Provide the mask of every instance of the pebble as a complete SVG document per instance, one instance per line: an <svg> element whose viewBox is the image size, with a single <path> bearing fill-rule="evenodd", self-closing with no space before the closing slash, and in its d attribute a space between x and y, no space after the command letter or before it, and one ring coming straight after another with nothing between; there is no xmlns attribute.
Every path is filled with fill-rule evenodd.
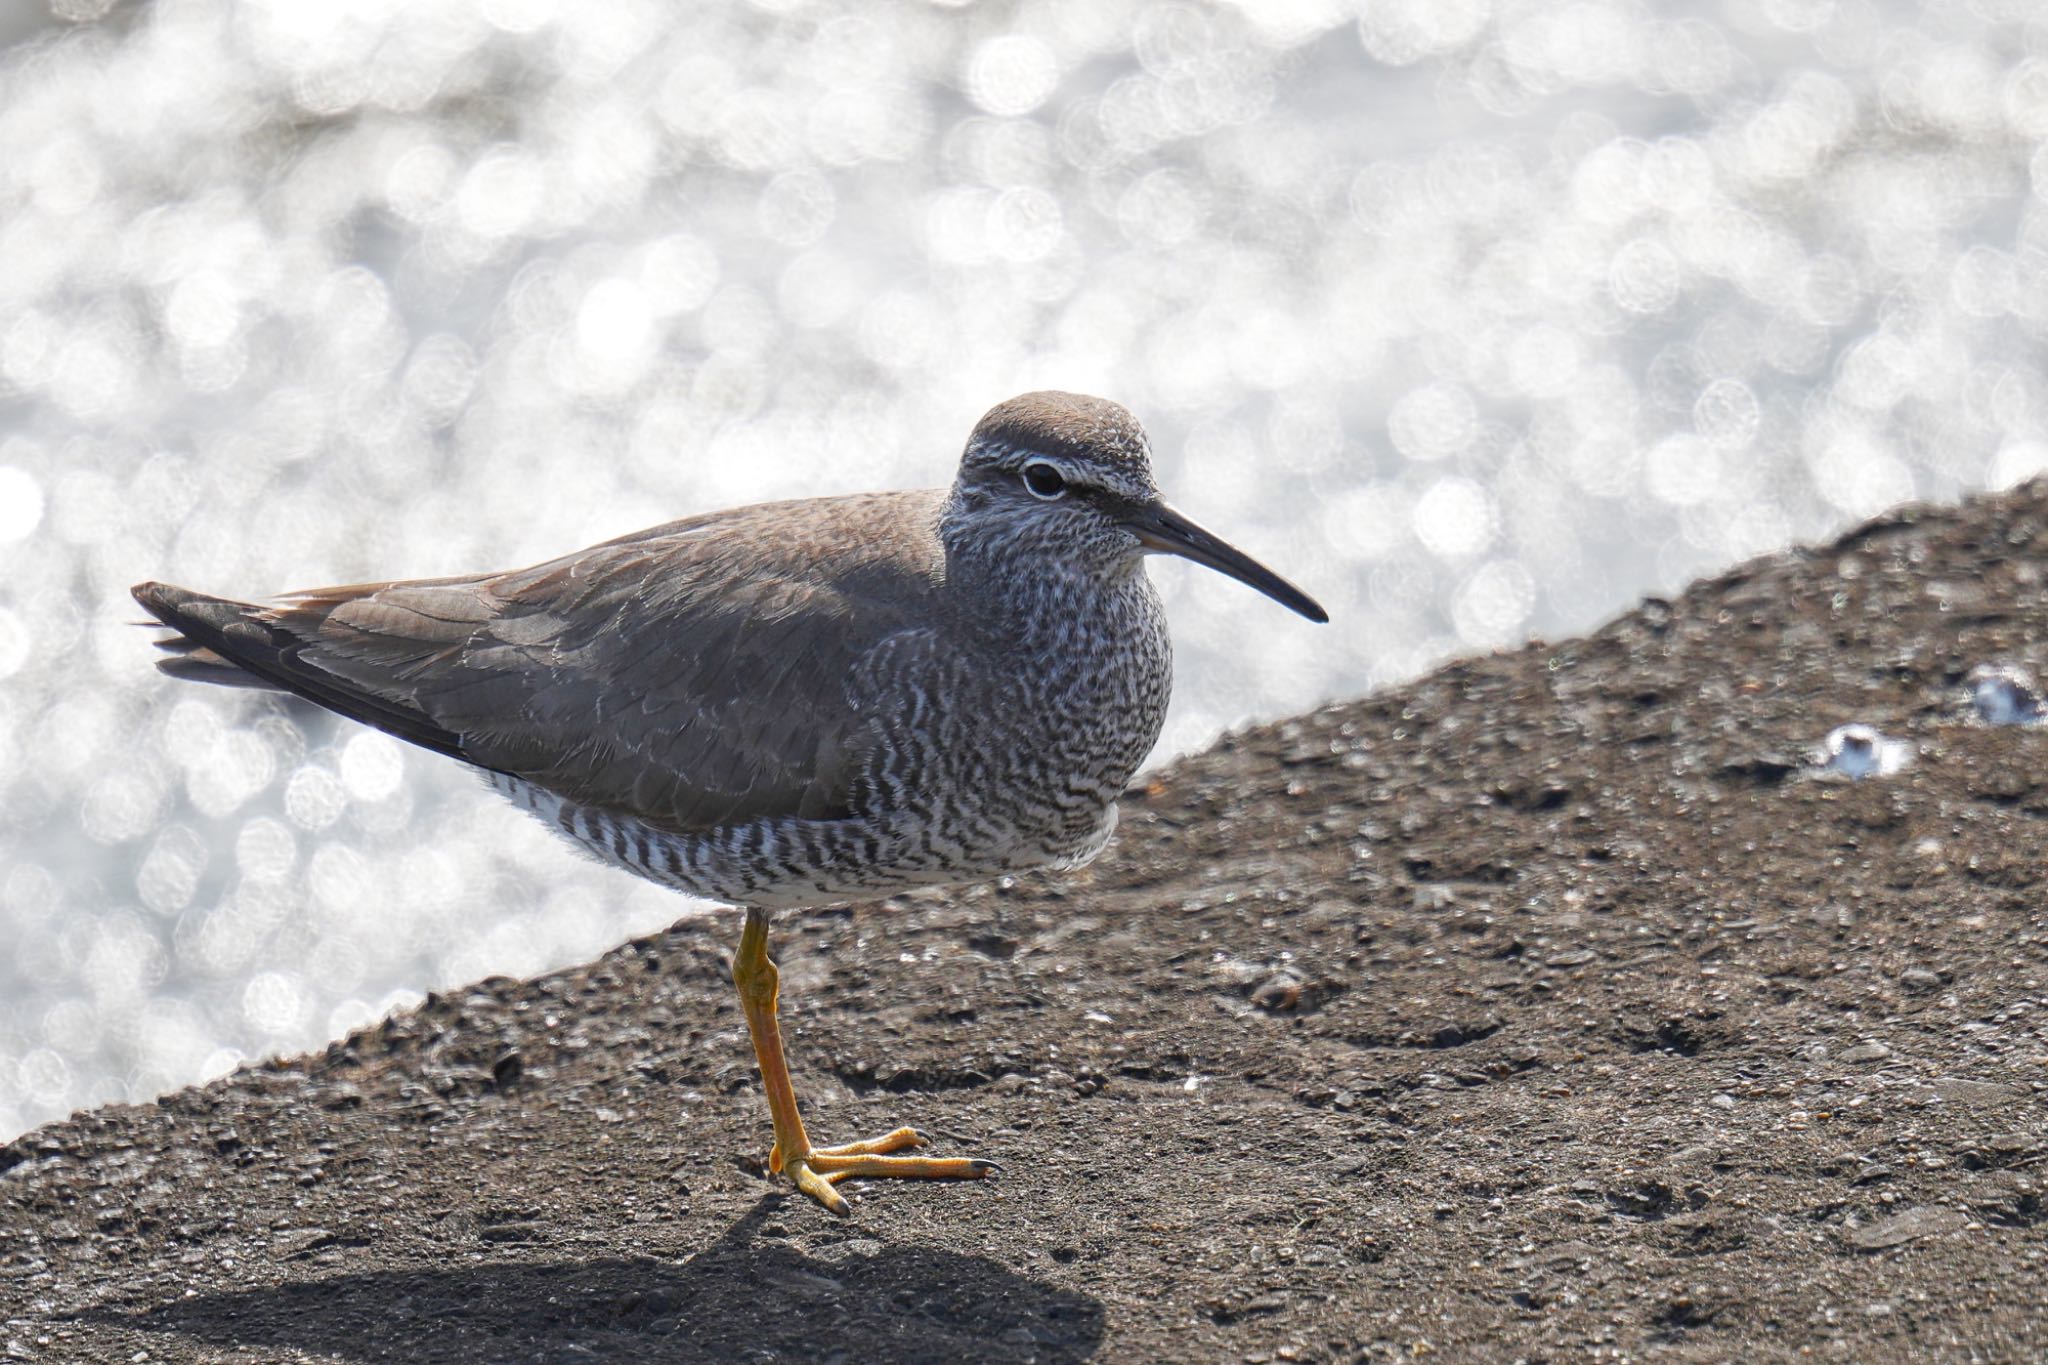
<svg viewBox="0 0 2048 1365"><path fill-rule="evenodd" d="M1967 676L1972 690L1972 704L1980 720L1989 725L2033 724L2039 722L2043 715L2039 693L2030 674L2024 669L2012 664L1980 664Z"/></svg>
<svg viewBox="0 0 2048 1365"><path fill-rule="evenodd" d="M488 1225L479 1229L478 1235L481 1240L494 1243L519 1243L543 1240L548 1230L546 1223L533 1220L523 1220Z"/></svg>
<svg viewBox="0 0 2048 1365"><path fill-rule="evenodd" d="M1891 1050L1884 1044L1873 1041L1865 1041L1847 1049L1840 1055L1840 1060L1846 1063L1860 1064L1881 1061L1891 1056Z"/></svg>
<svg viewBox="0 0 2048 1365"><path fill-rule="evenodd" d="M1249 998L1256 1007L1269 1012L1284 1012L1293 1010L1301 1004L1304 985L1301 979L1288 972L1282 971L1275 973L1252 990Z"/></svg>
<svg viewBox="0 0 2048 1365"><path fill-rule="evenodd" d="M1412 897L1412 908L1419 912L1428 913L1446 911L1457 903L1458 896L1454 888L1442 883L1430 883L1416 887Z"/></svg>
<svg viewBox="0 0 2048 1365"><path fill-rule="evenodd" d="M1944 1234L1962 1229L1968 1221L1965 1215L1953 1209L1937 1206L1917 1206L1898 1213L1879 1222L1859 1228L1850 1233L1850 1241L1859 1249L1869 1251L1885 1250L1927 1236Z"/></svg>
<svg viewBox="0 0 2048 1365"><path fill-rule="evenodd" d="M1946 1100L1955 1103L1994 1106L2010 1104L2019 1100L2019 1093L2012 1087L2001 1083L1943 1076L1933 1082L1933 1089Z"/></svg>
<svg viewBox="0 0 2048 1365"><path fill-rule="evenodd" d="M1840 726L1829 732L1815 756L1817 765L1823 772L1857 780L1873 776L1890 776L1909 766L1917 752L1909 741L1888 739L1872 726L1860 722Z"/></svg>

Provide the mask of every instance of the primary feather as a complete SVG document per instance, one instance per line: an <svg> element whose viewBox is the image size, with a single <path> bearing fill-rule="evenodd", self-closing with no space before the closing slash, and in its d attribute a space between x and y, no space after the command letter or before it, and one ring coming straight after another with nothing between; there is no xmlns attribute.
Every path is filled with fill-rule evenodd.
<svg viewBox="0 0 2048 1365"><path fill-rule="evenodd" d="M537 784L576 803L622 810L668 831L696 831L770 815L822 818L844 810L856 758L874 728L843 690L816 685L820 679L848 679L890 637L932 626L945 567L932 532L944 495L918 492L813 500L799 518L773 503L677 521L511 573L360 584L293 592L272 606L237 602L151 582L135 589L136 600L179 635L159 667L176 676L283 689L414 743Z"/></svg>

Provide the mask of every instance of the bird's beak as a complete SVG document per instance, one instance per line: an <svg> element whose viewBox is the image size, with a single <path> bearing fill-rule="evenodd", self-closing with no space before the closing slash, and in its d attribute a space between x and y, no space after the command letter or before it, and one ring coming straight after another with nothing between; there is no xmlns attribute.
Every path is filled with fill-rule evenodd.
<svg viewBox="0 0 2048 1365"><path fill-rule="evenodd" d="M1151 503L1124 517L1122 523L1136 535L1146 551L1179 556L1230 576L1316 623L1326 623L1329 618L1324 609L1305 593L1247 555L1235 549L1163 503Z"/></svg>

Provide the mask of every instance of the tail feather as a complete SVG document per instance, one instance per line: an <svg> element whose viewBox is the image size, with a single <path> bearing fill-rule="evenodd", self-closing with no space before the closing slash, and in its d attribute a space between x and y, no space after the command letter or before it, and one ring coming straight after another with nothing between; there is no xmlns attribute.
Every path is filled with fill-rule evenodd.
<svg viewBox="0 0 2048 1365"><path fill-rule="evenodd" d="M155 641L156 647L168 656L155 661L157 669L170 677L222 686L275 692L282 690L278 685L232 662L210 649L181 635ZM160 623L152 621L137 623L152 628L161 628Z"/></svg>
<svg viewBox="0 0 2048 1365"><path fill-rule="evenodd" d="M131 589L135 601L178 636L157 643L170 656L157 661L158 669L174 677L223 685L282 690L427 749L466 759L461 736L438 724L408 700L372 692L318 665L304 627L295 625L291 612L203 594L168 584L146 582Z"/></svg>

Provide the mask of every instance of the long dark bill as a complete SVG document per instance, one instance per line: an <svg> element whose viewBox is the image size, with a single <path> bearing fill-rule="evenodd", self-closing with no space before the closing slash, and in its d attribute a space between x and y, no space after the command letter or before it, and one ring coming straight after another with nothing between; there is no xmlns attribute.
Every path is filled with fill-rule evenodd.
<svg viewBox="0 0 2048 1365"><path fill-rule="evenodd" d="M1312 621L1326 624L1329 615L1316 601L1266 567L1226 543L1165 504L1153 504L1124 518L1124 524L1134 532L1147 550L1179 556L1232 577Z"/></svg>

